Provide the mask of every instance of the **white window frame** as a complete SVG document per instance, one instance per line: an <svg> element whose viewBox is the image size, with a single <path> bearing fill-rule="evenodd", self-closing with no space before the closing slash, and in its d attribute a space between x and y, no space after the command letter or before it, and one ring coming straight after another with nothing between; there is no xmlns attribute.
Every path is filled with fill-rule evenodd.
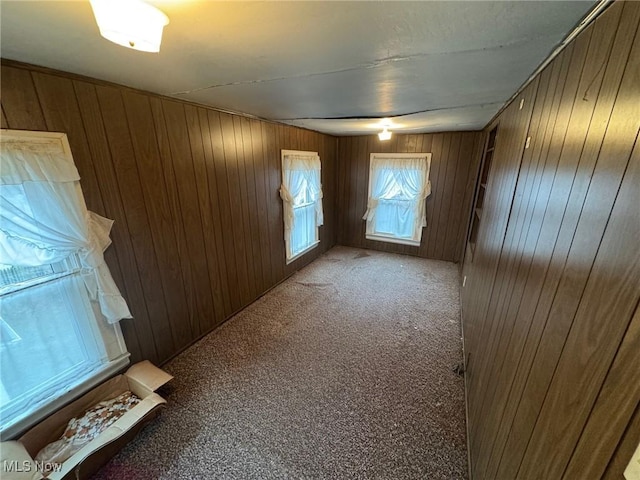
<svg viewBox="0 0 640 480"><path fill-rule="evenodd" d="M317 222L315 222L315 240L306 247L306 248L290 257L288 253L291 242L291 238L288 237L285 229L285 250L286 264L288 265L311 251L317 247L320 243L319 230L319 226ZM285 170L284 165L286 155L293 155L315 157L319 157L318 152L307 151L287 150L282 149L281 154L282 182L285 183ZM303 207L307 207L314 204L307 204L302 206L298 206L298 208Z"/></svg>
<svg viewBox="0 0 640 480"><path fill-rule="evenodd" d="M387 158L392 159L413 158L422 158L426 163L426 181L429 182L431 159L432 154L425 152L419 152L415 153L370 153L370 162L368 188L368 198L371 198L373 175L374 160ZM419 231L419 239L417 240L398 237L394 235L381 234L381 233L372 234L367 232L369 225L369 220L366 219L365 238L369 240L412 246L420 246L422 241L422 226ZM426 204L424 208L426 209Z"/></svg>

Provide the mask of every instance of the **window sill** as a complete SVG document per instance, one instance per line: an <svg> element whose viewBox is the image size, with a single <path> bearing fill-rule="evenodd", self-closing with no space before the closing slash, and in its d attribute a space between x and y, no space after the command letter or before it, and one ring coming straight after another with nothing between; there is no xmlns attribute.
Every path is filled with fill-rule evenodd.
<svg viewBox="0 0 640 480"><path fill-rule="evenodd" d="M286 260L286 264L288 265L298 259L318 246L320 242L318 239L317 241L312 244L307 248L289 259Z"/></svg>
<svg viewBox="0 0 640 480"><path fill-rule="evenodd" d="M3 441L9 440L18 436L74 399L85 393L114 375L123 368L129 364L129 353L126 354L106 364L100 369L95 372L88 378L76 385L67 392L46 405L44 405L28 415L18 419L13 423L2 429L0 433Z"/></svg>
<svg viewBox="0 0 640 480"><path fill-rule="evenodd" d="M412 246L420 246L421 241L417 241L409 239L403 239L395 237L390 236L380 235L367 234L365 239L371 240L390 243L405 245Z"/></svg>

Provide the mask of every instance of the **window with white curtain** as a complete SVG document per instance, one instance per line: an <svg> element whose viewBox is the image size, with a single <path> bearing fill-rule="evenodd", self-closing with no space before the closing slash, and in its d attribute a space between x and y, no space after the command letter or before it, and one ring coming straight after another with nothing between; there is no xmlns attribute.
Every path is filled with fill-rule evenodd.
<svg viewBox="0 0 640 480"><path fill-rule="evenodd" d="M366 239L417 246L421 245L422 229L426 226L426 199L431 191L429 177L431 153L421 153L401 154L397 153L372 153L370 159L369 191L367 209L363 217L366 222Z"/></svg>
<svg viewBox="0 0 640 480"><path fill-rule="evenodd" d="M114 373L128 363L128 354L118 322L123 318L131 318L129 310L118 290L104 261L103 252L110 244L109 233L112 221L87 210L66 135L55 133L2 130L0 160L0 428L3 437L8 438L27 428L66 402Z"/></svg>
<svg viewBox="0 0 640 480"><path fill-rule="evenodd" d="M288 264L319 244L319 238L318 227L323 224L322 194L321 179L321 165L320 158L316 152L282 150L282 184L280 190L280 194L283 201L284 212L286 259Z"/></svg>

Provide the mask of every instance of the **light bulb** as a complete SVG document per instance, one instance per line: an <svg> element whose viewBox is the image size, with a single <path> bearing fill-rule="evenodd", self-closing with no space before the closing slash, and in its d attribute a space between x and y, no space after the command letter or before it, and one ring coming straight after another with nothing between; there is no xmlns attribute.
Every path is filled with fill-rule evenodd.
<svg viewBox="0 0 640 480"><path fill-rule="evenodd" d="M381 141L385 141L391 139L392 133L389 131L388 131L387 127L384 127L383 131L379 133L378 132L379 140Z"/></svg>

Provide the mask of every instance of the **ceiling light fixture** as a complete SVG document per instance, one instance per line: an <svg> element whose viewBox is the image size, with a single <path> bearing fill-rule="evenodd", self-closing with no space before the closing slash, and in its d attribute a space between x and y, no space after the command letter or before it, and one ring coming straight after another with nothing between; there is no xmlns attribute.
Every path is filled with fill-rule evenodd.
<svg viewBox="0 0 640 480"><path fill-rule="evenodd" d="M384 141L389 140L391 139L392 133L386 128L388 127L384 127L382 132L379 132L378 135L380 141Z"/></svg>
<svg viewBox="0 0 640 480"><path fill-rule="evenodd" d="M140 0L90 0L91 4L101 35L105 38L119 45L141 51L150 52L159 52L163 29L169 22L168 17L155 7Z"/></svg>

